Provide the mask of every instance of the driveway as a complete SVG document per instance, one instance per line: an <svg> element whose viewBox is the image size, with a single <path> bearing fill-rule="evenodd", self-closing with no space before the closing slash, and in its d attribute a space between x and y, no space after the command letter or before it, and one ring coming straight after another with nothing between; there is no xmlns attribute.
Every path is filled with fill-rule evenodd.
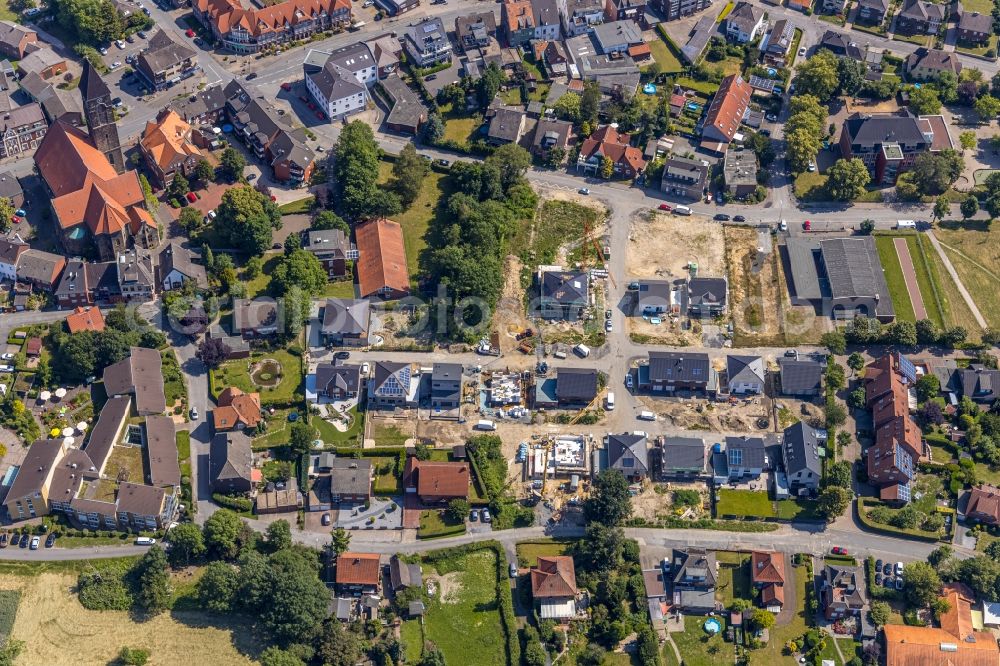
<svg viewBox="0 0 1000 666"><path fill-rule="evenodd" d="M367 510L363 504L352 505L348 504L341 505L336 512L335 526L353 530L382 530L389 529L396 530L402 528L402 498L381 499L373 497Z"/></svg>

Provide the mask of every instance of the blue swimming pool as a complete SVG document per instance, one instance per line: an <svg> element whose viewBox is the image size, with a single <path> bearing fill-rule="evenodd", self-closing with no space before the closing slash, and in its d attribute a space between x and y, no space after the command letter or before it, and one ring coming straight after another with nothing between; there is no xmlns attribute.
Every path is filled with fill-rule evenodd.
<svg viewBox="0 0 1000 666"><path fill-rule="evenodd" d="M717 619L713 617L709 617L704 623L703 627L706 632L710 634L716 634L720 632L722 628L721 622Z"/></svg>

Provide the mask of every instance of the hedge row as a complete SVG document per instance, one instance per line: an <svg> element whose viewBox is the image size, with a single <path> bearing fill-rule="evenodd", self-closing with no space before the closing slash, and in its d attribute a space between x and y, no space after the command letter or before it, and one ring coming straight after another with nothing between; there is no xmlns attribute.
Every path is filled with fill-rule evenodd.
<svg viewBox="0 0 1000 666"><path fill-rule="evenodd" d="M212 494L212 499L219 505L233 510L237 512L248 512L253 510L253 500L243 497L237 497L216 492Z"/></svg>
<svg viewBox="0 0 1000 666"><path fill-rule="evenodd" d="M936 534L931 534L922 530L901 528L889 525L885 525L872 521L866 512L866 504L870 502L863 497L857 498L857 513L862 523L871 530L887 534L920 540L930 542L936 542L940 540L940 536Z"/></svg>
<svg viewBox="0 0 1000 666"><path fill-rule="evenodd" d="M700 519L692 521L675 518L668 518L655 521L649 521L642 518L633 518L626 522L627 527L662 529L700 529L751 533L758 533L774 531L781 527L778 523L754 521Z"/></svg>

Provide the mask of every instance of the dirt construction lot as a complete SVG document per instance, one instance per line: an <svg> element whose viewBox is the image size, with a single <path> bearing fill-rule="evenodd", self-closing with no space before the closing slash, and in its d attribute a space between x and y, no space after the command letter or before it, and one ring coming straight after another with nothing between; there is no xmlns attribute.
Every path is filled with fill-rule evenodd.
<svg viewBox="0 0 1000 666"><path fill-rule="evenodd" d="M258 663L240 651L255 653L260 649L249 633L235 623L229 626L223 618L210 618L200 613L164 613L140 624L132 621L127 612L85 610L70 591L77 581L73 575L48 573L32 577L0 576L0 589L22 589L22 596L12 634L13 638L27 643L17 663L35 664L95 666L115 663L115 657L122 646L146 648L151 651L151 664L212 664L216 666L241 666Z"/></svg>
<svg viewBox="0 0 1000 666"><path fill-rule="evenodd" d="M697 262L701 276L725 275L723 227L704 216L676 216L652 211L635 215L631 221L630 236L626 265L628 276L664 279L688 277L688 262Z"/></svg>

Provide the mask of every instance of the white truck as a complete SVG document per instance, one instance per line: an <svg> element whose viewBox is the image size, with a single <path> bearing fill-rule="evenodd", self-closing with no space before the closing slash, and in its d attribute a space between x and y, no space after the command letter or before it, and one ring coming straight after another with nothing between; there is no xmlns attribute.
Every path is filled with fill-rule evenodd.
<svg viewBox="0 0 1000 666"><path fill-rule="evenodd" d="M490 420L483 419L479 420L475 427L476 430L485 431L496 431L496 425L494 421Z"/></svg>
<svg viewBox="0 0 1000 666"><path fill-rule="evenodd" d="M590 351L589 347L581 343L574 347L573 351L581 357L587 357L590 355Z"/></svg>
<svg viewBox="0 0 1000 666"><path fill-rule="evenodd" d="M690 207L683 205L678 205L673 208L673 213L677 215L689 216L692 215L692 211Z"/></svg>
<svg viewBox="0 0 1000 666"><path fill-rule="evenodd" d="M610 411L614 409L615 405L615 395L613 391L609 391L606 397L605 404L606 402L606 409Z"/></svg>
<svg viewBox="0 0 1000 666"><path fill-rule="evenodd" d="M638 416L639 420L655 421L657 417L655 413L647 410L642 410Z"/></svg>

